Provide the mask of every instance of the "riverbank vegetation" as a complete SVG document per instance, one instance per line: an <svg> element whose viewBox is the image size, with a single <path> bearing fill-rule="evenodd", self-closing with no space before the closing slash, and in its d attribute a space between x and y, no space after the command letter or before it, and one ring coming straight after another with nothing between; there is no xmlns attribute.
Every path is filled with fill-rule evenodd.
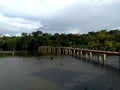
<svg viewBox="0 0 120 90"><path fill-rule="evenodd" d="M21 33L21 36L14 36L10 37L6 36L1 36L0 39L0 50L15 50L19 51L24 50L37 50L38 48L38 46L53 46L70 47L77 47L82 48L97 49L104 50L119 51L120 47L120 30L110 30L112 31L103 30L95 32L88 32L88 34L62 34L56 33L52 35L53 34L47 33L43 33L43 32L38 30L38 31L33 32L29 34L27 33Z"/></svg>

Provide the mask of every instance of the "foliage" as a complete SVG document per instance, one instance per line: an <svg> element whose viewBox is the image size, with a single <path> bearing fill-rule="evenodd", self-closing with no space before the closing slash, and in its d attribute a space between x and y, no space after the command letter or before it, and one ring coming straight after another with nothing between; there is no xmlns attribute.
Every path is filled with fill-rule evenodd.
<svg viewBox="0 0 120 90"><path fill-rule="evenodd" d="M88 34L62 34L56 33L52 35L48 33L44 33L41 31L37 30L36 32L33 32L29 34L27 33L22 32L20 37L16 36L9 37L0 35L0 50L37 50L38 48L38 46L54 46L69 47L86 48L95 49L110 50L115 51L119 51L120 47L120 30L110 30L112 31L103 30L95 32L88 32Z"/></svg>

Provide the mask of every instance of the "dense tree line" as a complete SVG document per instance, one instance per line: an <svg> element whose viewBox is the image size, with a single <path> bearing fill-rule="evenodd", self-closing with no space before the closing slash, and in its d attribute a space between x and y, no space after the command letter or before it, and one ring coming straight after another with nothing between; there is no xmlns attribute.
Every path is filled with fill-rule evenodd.
<svg viewBox="0 0 120 90"><path fill-rule="evenodd" d="M38 46L54 46L71 47L76 47L83 48L96 49L107 50L118 51L120 48L120 30L110 30L112 31L103 30L95 32L90 32L87 34L63 34L55 33L54 35L47 33L43 33L43 32L38 30L38 31L33 32L29 34L27 33L22 33L21 36L11 36L13 37L1 36L0 39L0 49L3 50L37 50L38 48Z"/></svg>

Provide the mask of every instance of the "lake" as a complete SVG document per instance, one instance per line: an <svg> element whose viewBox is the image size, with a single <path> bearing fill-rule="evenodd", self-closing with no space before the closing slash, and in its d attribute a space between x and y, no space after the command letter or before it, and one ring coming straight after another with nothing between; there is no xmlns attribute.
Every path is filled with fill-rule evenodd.
<svg viewBox="0 0 120 90"><path fill-rule="evenodd" d="M120 90L120 75L116 69L108 68L98 64L85 61L71 56L58 55L54 56L56 55L46 56L48 55L44 56L40 56L24 57L1 57L0 60L0 90Z"/></svg>

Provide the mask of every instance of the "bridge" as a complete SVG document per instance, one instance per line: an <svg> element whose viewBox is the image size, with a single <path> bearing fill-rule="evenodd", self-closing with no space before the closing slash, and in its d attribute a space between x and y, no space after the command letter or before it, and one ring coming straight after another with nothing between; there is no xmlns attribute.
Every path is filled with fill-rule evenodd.
<svg viewBox="0 0 120 90"><path fill-rule="evenodd" d="M93 56L94 55L92 54L97 55L97 59L98 63L100 63L105 64L106 62L106 56L109 55L116 55L120 56L120 52L110 51L95 50L86 49L80 48L65 47L60 47L46 46L39 46L38 51L39 53L48 54L53 54L68 55L78 57L82 58L80 59L85 59L91 61Z"/></svg>

